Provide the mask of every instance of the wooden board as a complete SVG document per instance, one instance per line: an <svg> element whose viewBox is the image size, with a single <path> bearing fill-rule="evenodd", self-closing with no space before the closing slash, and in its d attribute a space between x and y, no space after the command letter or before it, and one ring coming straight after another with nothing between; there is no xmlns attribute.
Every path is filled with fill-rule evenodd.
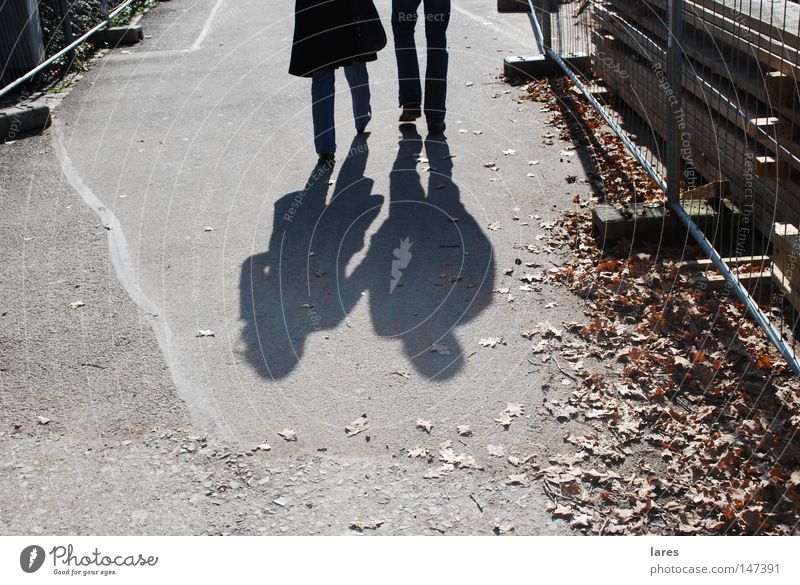
<svg viewBox="0 0 800 585"><path fill-rule="evenodd" d="M796 292L800 290L800 233L794 225L789 224L775 223L772 232L774 256L774 262L786 278L787 287Z"/></svg>
<svg viewBox="0 0 800 585"><path fill-rule="evenodd" d="M779 187L770 180L760 180L755 178L751 181L746 181L742 174L744 161L734 159L722 149L715 150L714 141L706 137L697 144L692 144L694 166L709 180L729 178L734 196L739 204L743 206L742 198L748 194L753 197L753 201L744 201L751 206L755 225L762 233L771 233L774 214L778 211L775 205L776 193L780 193ZM617 95L652 126L653 130L663 138L666 136L666 124L664 118L665 104L663 96L644 94L633 89L629 80L623 78L602 61L597 61L595 65L598 72L608 86L612 88ZM781 199L781 206L778 217L800 218L800 199L783 195ZM624 67L630 67L632 72L635 68L628 64L630 57L614 53L614 59ZM695 137L704 133L715 137L713 128L704 132L694 132ZM709 151L715 156L710 159L705 156ZM654 75L651 70L647 75ZM652 78L649 83L654 84Z"/></svg>

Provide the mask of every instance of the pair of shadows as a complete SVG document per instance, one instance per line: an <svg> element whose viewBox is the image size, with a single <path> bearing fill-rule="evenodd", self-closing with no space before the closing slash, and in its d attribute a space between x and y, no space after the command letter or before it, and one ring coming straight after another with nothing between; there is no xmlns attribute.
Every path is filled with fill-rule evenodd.
<svg viewBox="0 0 800 585"><path fill-rule="evenodd" d="M364 176L369 151L366 134L355 137L329 197L331 169L315 168L303 190L287 194L275 203L273 227L267 251L249 257L242 265L240 287L241 313L246 360L264 377L277 380L290 374L303 357L307 336L340 326L362 296L367 297L374 334L397 341L416 371L428 378L449 378L463 368L465 355L454 329L471 320L490 305L494 279L494 256L491 242L461 202L458 188L452 181L452 159L446 139L441 135L423 141L413 125L403 125L397 156L391 171L388 216L367 243L367 231L385 203L384 197L372 193L374 181ZM352 259L367 245L368 249L362 261L354 269L346 270ZM426 187L420 173L428 178Z"/></svg>

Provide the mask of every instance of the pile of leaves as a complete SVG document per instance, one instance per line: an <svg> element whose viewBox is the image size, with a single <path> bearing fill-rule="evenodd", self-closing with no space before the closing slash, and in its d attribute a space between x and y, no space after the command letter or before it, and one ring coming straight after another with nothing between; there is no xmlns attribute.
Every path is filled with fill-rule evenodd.
<svg viewBox="0 0 800 585"><path fill-rule="evenodd" d="M552 122L564 137L590 149L595 166L591 178L596 196L589 201L574 200L575 205L551 231L552 241L565 251L563 267L546 271L547 278L565 286L587 301L586 319L566 326L575 339L566 346L592 348L581 353L599 358L609 373L577 370L578 387L566 398L545 403L545 410L560 421L589 430L567 433L563 439L577 449L572 457L528 470L543 481L553 516L568 520L573 527L595 534L797 534L800 508L800 383L741 305L729 294L699 286L680 270L679 260L692 256L692 249L623 242L612 248L600 249L593 232L590 205L600 199L611 202L658 201L662 196L656 185L603 124L599 115L573 93L565 80L544 80L528 85L527 96L553 110Z"/></svg>

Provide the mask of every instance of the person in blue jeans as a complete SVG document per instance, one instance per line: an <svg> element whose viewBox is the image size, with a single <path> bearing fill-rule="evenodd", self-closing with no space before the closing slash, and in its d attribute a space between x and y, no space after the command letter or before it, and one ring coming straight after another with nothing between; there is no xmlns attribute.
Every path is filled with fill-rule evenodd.
<svg viewBox="0 0 800 585"><path fill-rule="evenodd" d="M402 109L400 122L412 122L421 116L423 100L422 89L414 35L419 6L423 2L423 10L427 50L427 61L424 92L424 111L428 127L429 133L443 133L445 128L448 59L446 33L450 18L450 0L392 0L392 28L394 36L399 82L399 104Z"/></svg>
<svg viewBox="0 0 800 585"><path fill-rule="evenodd" d="M334 111L335 79L335 68L323 68L312 73L312 112L315 148L320 158L320 165L333 161L336 148ZM350 65L344 66L344 73L350 87L355 125L357 133L363 133L371 118L369 79L366 63L362 62L355 62Z"/></svg>
<svg viewBox="0 0 800 585"><path fill-rule="evenodd" d="M359 51L357 39L359 33L352 14L345 2L326 0L296 0L295 11L295 26L289 70L290 74L301 77L311 78L312 110L315 149L319 157L318 165L334 164L336 147L334 113L335 77L337 68L342 67L351 90L356 130L362 134L371 118L369 79L366 63L377 59L376 53L363 53Z"/></svg>

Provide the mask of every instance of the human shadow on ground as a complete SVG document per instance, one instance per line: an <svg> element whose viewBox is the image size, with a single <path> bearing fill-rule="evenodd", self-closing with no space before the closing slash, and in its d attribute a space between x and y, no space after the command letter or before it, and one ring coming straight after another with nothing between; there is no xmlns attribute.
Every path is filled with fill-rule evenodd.
<svg viewBox="0 0 800 585"><path fill-rule="evenodd" d="M273 225L267 252L250 256L242 265L240 283L240 317L246 322L242 333L247 361L264 377L278 379L286 377L301 360L307 337L312 333L333 328L345 318L360 297L361 290L344 277L344 270L353 256L363 248L366 230L379 213L384 197L371 195L374 182L364 176L368 155L368 134L360 134L354 139L337 177L331 200L327 202L332 171L331 166L315 167L303 190L285 195L275 203Z"/></svg>
<svg viewBox="0 0 800 585"><path fill-rule="evenodd" d="M423 141L413 125L403 125L396 160L391 170L388 217L370 239L366 257L348 274L347 266L364 246L367 231L384 204L383 197L372 194L373 181L363 176L369 151L365 136L356 138L339 172L330 202L326 202L331 172L315 170L302 191L287 194L276 202L273 227L267 252L249 257L241 267L241 317L245 322L243 337L248 362L265 378L283 379L299 364L308 335L339 326L363 295L367 297L374 334L400 342L405 356L417 372L427 378L448 379L463 368L466 353L455 331L490 305L494 281L494 256L490 240L462 204L458 187L452 181L452 157L444 135L430 136ZM420 174L427 177L427 190Z"/></svg>
<svg viewBox="0 0 800 585"><path fill-rule="evenodd" d="M353 274L354 280L365 284L368 292L371 318L375 332L380 336L394 338L402 343L404 353L417 372L428 378L449 378L462 369L466 353L456 334L456 328L473 319L490 304L494 280L494 256L491 242L463 205L458 187L452 180L453 159L445 135L429 135L424 143L413 124L404 124L396 159L390 174L389 216L370 240L367 257ZM421 176L427 176L427 190Z"/></svg>

